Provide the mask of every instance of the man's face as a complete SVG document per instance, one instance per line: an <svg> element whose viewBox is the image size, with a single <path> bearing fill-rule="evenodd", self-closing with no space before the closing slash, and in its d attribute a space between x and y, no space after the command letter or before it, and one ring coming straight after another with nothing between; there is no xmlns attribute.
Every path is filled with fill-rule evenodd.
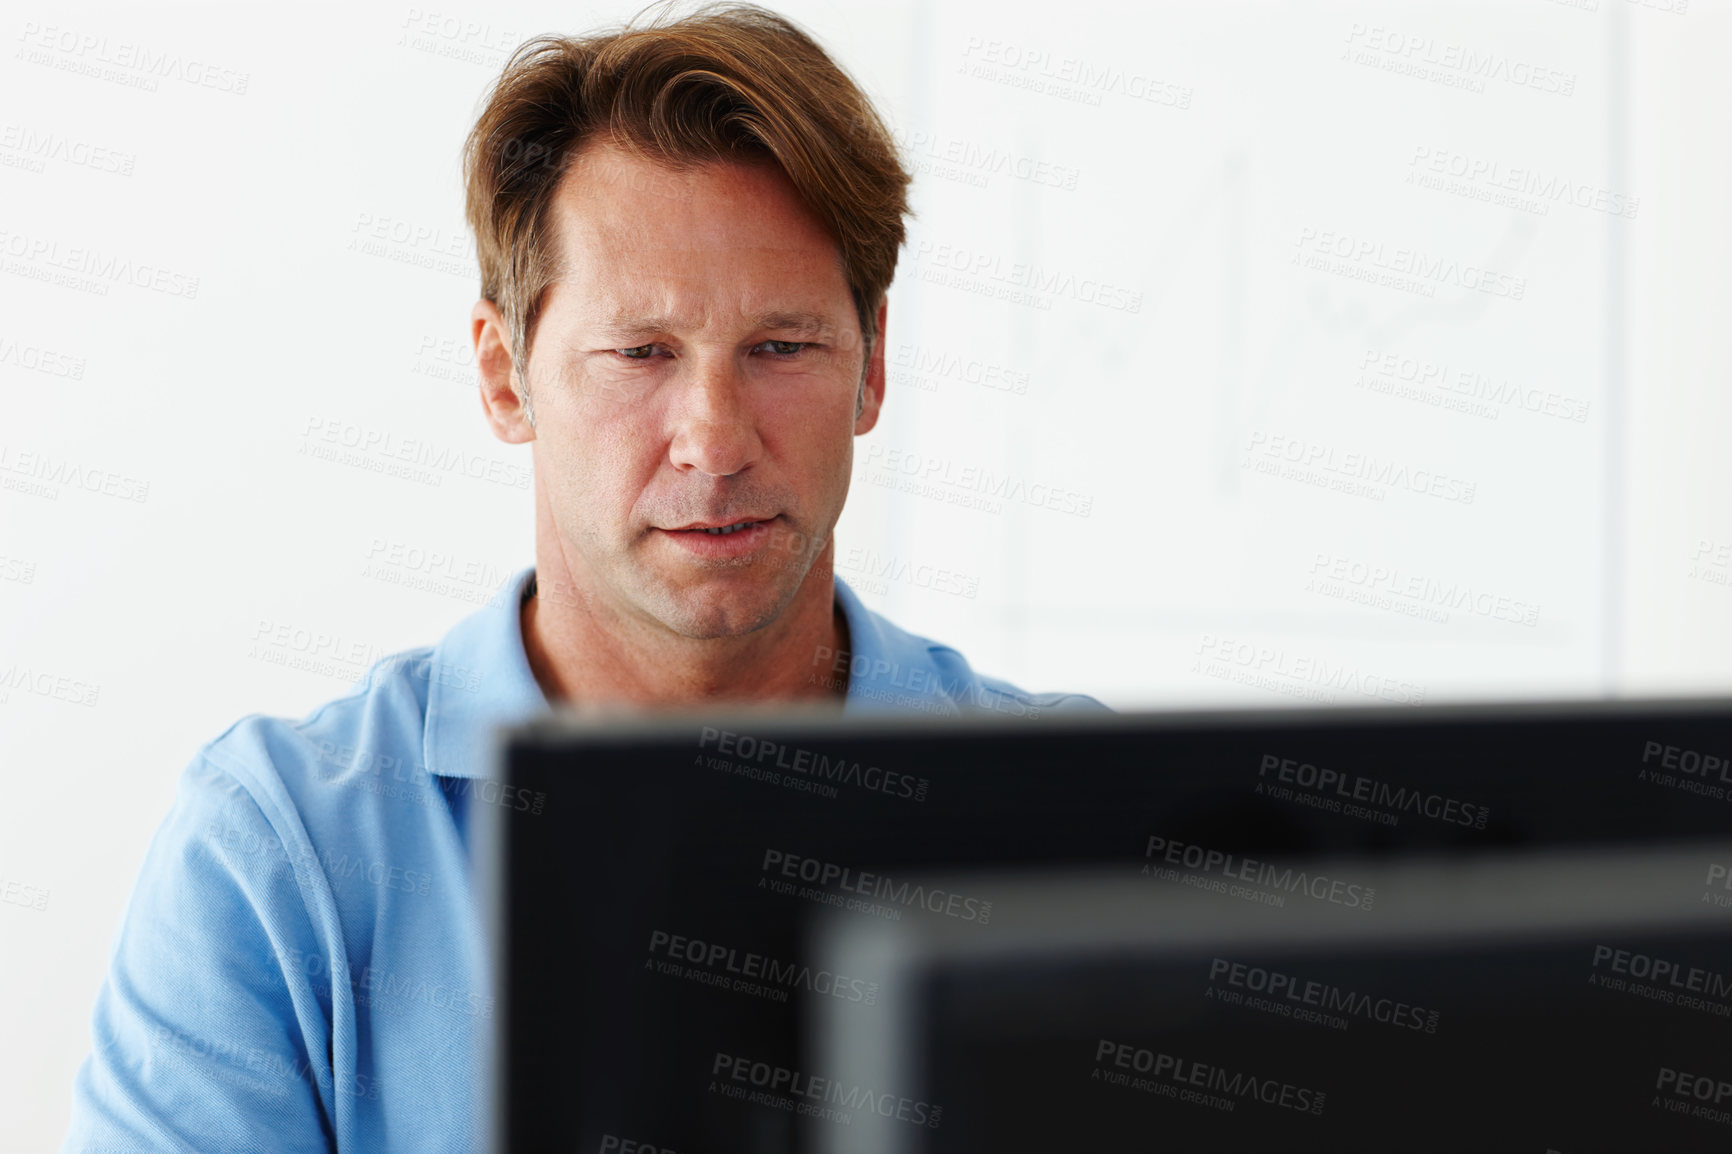
<svg viewBox="0 0 1732 1154"><path fill-rule="evenodd" d="M864 411L855 416L865 350L837 246L780 171L771 166L719 164L676 174L607 146L591 144L567 173L551 207L562 273L547 295L529 355L536 473L566 564L577 587L615 613L692 638L735 636L767 626L788 606L828 542L848 492L854 436L873 427L882 390L881 338Z"/></svg>

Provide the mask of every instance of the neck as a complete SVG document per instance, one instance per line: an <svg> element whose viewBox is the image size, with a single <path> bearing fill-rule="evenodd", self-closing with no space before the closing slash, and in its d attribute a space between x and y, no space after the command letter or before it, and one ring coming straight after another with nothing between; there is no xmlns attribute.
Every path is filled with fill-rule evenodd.
<svg viewBox="0 0 1732 1154"><path fill-rule="evenodd" d="M830 677L831 663L820 655L846 652L850 641L845 617L834 596L831 546L813 564L790 606L772 623L745 636L693 639L628 621L606 610L593 592L570 580L569 573L538 558L535 595L524 601L520 610L524 645L531 669L548 700L580 705L697 706L735 702L838 700L846 694L846 682Z"/></svg>

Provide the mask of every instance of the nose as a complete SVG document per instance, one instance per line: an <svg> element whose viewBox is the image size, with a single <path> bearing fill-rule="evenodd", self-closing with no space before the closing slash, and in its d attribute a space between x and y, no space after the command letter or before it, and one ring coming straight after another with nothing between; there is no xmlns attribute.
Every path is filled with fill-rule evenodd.
<svg viewBox="0 0 1732 1154"><path fill-rule="evenodd" d="M727 476L741 472L757 462L763 450L748 380L727 358L714 358L698 362L680 386L672 415L674 427L669 450L670 462L680 470L693 470L714 476Z"/></svg>

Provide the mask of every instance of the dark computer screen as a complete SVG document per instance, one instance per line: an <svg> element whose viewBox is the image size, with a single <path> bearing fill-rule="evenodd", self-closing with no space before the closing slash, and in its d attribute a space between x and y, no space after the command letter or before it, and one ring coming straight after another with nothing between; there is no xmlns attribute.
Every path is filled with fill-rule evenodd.
<svg viewBox="0 0 1732 1154"><path fill-rule="evenodd" d="M877 1029L883 975L815 955L808 923L824 912L875 924L944 925L990 938L1018 916L987 880L977 893L943 888L929 879L1100 870L1219 903L1308 915L1318 926L1393 917L1395 898L1356 878L1405 861L1692 845L1728 830L1732 706L1702 702L968 720L753 715L621 723L543 722L515 732L503 746L504 773L515 787L545 796L536 813L506 812L491 847L500 1025L495 1102L501 1149L830 1150L873 1110L922 1114L920 1150L1041 1148L1136 1109L1110 1096L1081 1112L1029 1055L1077 1044L1071 1027L993 1039L969 1023L1074 1020L1136 1053L1170 1029L1198 1055L1239 1052L1231 1024L1198 1017L1194 1038L1177 1019L1142 1034L1124 985L1194 992L1197 960L1162 959L1145 973L1081 954L1028 966L973 966L953 998L924 1002L925 1021L958 1024L921 1042L937 1064L919 1075L976 1071L984 1081L941 1084L953 1104L919 1097L919 1084L861 1087L813 1065L812 1028L824 1013L851 1012L866 1039ZM1410 976L1413 1002L1456 981L1494 1033L1508 1006L1532 1008L1537 1029L1582 1030L1579 999L1552 1013L1532 983L1562 962L1491 947L1455 964L1438 943ZM1534 1070L1531 1097L1510 1099L1439 1046L1392 1056L1464 1101L1582 1110L1581 1085L1555 1070ZM1179 1118L1136 1123L1196 1149L1267 1148L1265 1131L1224 1125L1193 1108ZM1264 1040L1279 1072L1302 1072L1341 1041L1314 1029ZM1388 963L1371 954L1307 960L1318 981L1361 984ZM1732 973L1721 942L1710 937L1665 943L1674 958L1709 974ZM1723 1030L1726 1018L1658 1020L1691 1055L1687 1024ZM1637 1012L1629 995L1589 1006L1601 1017ZM1310 1149L1304 1126L1276 1127L1293 1149ZM1711 859L1691 884L1712 904ZM1091 988L1101 995L1065 1019L1067 1000ZM940 967L923 977L936 987L957 976ZM1726 1066L1699 1071L1732 1081L1732 1044ZM1275 948L1264 966L1299 962ZM1119 1004L1125 1012L1117 1033L1104 1030Z"/></svg>

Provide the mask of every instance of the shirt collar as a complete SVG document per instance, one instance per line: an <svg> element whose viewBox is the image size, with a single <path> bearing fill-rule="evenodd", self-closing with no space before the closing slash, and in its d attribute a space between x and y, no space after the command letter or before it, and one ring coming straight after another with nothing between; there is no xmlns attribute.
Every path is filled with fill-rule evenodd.
<svg viewBox="0 0 1732 1154"><path fill-rule="evenodd" d="M841 677L846 670L847 690L842 712L849 715L911 711L949 714L958 712L945 691L945 680L931 654L931 642L911 634L865 606L849 585L838 576L835 580L836 598L844 612L849 631L849 652L833 657L820 671L823 677Z"/></svg>
<svg viewBox="0 0 1732 1154"><path fill-rule="evenodd" d="M422 761L431 774L467 778L491 776L497 729L546 713L551 707L530 667L523 641L520 606L535 569L531 565L511 576L487 605L456 624L432 651ZM848 671L848 690L842 708L847 715L934 707L935 671L923 639L914 638L867 608L840 576L833 577L836 599L847 621L851 645L849 653L815 655L813 676L830 679Z"/></svg>
<svg viewBox="0 0 1732 1154"><path fill-rule="evenodd" d="M548 710L550 706L530 667L523 642L520 608L534 569L532 565L517 572L482 609L461 620L440 640L432 655L424 732L423 763L432 775L469 778L491 776L496 728L522 722Z"/></svg>

